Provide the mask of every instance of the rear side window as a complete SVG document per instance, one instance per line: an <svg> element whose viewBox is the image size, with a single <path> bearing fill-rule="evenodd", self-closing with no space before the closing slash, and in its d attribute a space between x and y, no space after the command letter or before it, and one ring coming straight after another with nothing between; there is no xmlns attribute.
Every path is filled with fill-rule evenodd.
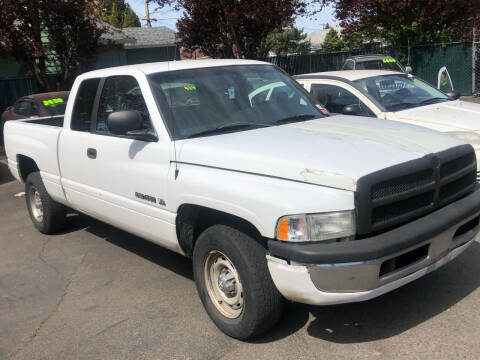
<svg viewBox="0 0 480 360"><path fill-rule="evenodd" d="M71 129L76 131L80 131L89 132L91 124L93 108L98 87L100 79L89 79L85 80L80 84L75 101L71 122Z"/></svg>

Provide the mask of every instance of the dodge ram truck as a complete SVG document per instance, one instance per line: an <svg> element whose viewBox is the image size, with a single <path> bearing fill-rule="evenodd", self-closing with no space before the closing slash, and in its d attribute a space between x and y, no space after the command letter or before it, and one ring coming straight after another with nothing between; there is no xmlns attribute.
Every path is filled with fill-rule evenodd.
<svg viewBox="0 0 480 360"><path fill-rule="evenodd" d="M271 328L280 317L285 300L317 305L335 304L367 300L391 291L434 270L456 257L472 244L479 230L480 196L476 179L476 158L472 146L460 140L426 128L385 120L341 115L332 117L294 80L271 64L245 60L204 60L145 64L99 70L82 74L75 80L64 117L31 119L5 123L5 138L8 166L14 177L25 184L26 204L34 225L41 233L52 234L66 225L66 211L76 210L191 258L197 291L206 311L217 326L228 335L241 339L253 337Z"/></svg>

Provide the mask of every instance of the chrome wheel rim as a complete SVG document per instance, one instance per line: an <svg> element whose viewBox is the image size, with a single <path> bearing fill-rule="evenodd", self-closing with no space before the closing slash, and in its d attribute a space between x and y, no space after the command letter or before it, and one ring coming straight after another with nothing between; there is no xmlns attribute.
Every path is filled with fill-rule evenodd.
<svg viewBox="0 0 480 360"><path fill-rule="evenodd" d="M207 291L211 301L223 316L232 319L239 317L243 309L244 300L243 295L243 288L237 271L233 264L227 256L216 250L211 250L205 261L204 270L204 274Z"/></svg>
<svg viewBox="0 0 480 360"><path fill-rule="evenodd" d="M32 214L34 218L37 222L42 222L43 220L44 214L43 209L43 205L40 194L35 187L31 187L29 193L29 201Z"/></svg>

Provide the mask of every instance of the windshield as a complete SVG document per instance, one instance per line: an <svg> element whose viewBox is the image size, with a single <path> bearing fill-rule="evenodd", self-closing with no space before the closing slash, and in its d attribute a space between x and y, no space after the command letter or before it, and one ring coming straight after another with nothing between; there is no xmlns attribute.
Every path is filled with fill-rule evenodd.
<svg viewBox="0 0 480 360"><path fill-rule="evenodd" d="M367 92L389 111L397 111L450 100L446 95L425 82L413 77L398 75L389 75L385 76L377 76L354 81Z"/></svg>
<svg viewBox="0 0 480 360"><path fill-rule="evenodd" d="M192 69L158 73L149 76L150 85L165 118L172 137L176 140L196 136L204 136L211 135L221 132L241 131L258 127L271 126L296 121L303 121L324 116L300 86L288 76L279 71L275 67L267 65L241 65Z"/></svg>
<svg viewBox="0 0 480 360"><path fill-rule="evenodd" d="M360 61L356 63L356 70L388 70L404 72L403 68L395 59L383 58L385 59L380 59L365 61Z"/></svg>

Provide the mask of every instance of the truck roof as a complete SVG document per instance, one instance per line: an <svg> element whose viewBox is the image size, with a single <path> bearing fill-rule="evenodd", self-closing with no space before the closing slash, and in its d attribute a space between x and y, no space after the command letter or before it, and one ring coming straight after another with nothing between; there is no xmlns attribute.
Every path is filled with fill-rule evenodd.
<svg viewBox="0 0 480 360"><path fill-rule="evenodd" d="M146 75L154 73L179 70L211 67L224 66L247 65L272 65L271 63L259 61L251 60L223 59L210 59L206 60L186 60L138 64L107 68L88 72L86 72L80 76L89 78L94 77L103 77L113 75L120 71L131 70L140 71L146 74Z"/></svg>
<svg viewBox="0 0 480 360"><path fill-rule="evenodd" d="M349 57L347 60L349 59L353 59L357 61L357 62L382 59L388 58L392 58L393 57L389 55L377 54L368 54L366 55L357 55Z"/></svg>

